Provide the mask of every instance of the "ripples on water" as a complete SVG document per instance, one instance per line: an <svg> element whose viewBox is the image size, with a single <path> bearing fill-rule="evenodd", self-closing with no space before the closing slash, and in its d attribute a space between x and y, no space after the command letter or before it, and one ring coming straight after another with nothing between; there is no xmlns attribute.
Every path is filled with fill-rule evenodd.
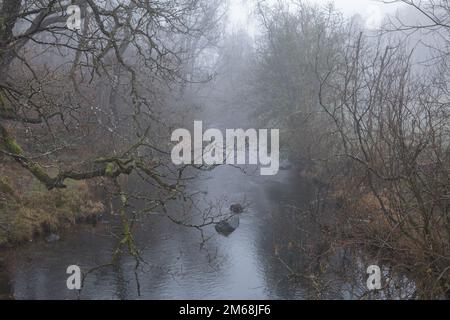
<svg viewBox="0 0 450 320"><path fill-rule="evenodd" d="M79 226L64 235L60 241L52 243L39 242L27 245L7 253L6 271L0 273L0 296L19 299L248 299L354 298L353 294L361 292L360 286L364 283L365 273L354 279L354 284L339 280L336 273L349 264L345 252L338 252L325 261L311 261L294 244L303 243L306 247L315 241L315 229L307 225L299 226L296 219L298 214L289 209L309 202L314 195L312 186L308 184L292 184L288 176L293 172L283 171L274 177L248 176L235 168L220 167L198 181L194 187L207 191L207 199L223 199L228 204L245 200L251 205L241 216L239 228L228 237L218 235L212 226L207 227L204 235L213 237L203 244L198 230L179 226L161 216L142 217L134 233L145 262L135 271L135 260L128 256L121 256L116 265L98 269L87 276L81 294L66 289L66 267L73 264L81 266L83 272L109 262L118 239L112 235L121 233L118 225L112 216L110 223L101 223L97 227ZM293 278L292 271L299 273Z"/></svg>
<svg viewBox="0 0 450 320"><path fill-rule="evenodd" d="M89 274L81 294L81 298L98 299L129 299L134 298L171 299L204 299L208 298L227 299L254 299L281 298L270 282L266 262L273 254L273 248L264 240L268 235L263 234L270 229L271 219L292 194L292 187L286 181L286 173L273 178L255 176L249 178L236 169L223 167L211 173L211 179L204 180L200 186L208 190L208 198L213 199L224 196L231 201L239 201L245 196L252 204L248 211L242 215L239 228L228 237L217 235L212 226L205 231L214 237L203 246L199 246L201 241L198 231L173 224L163 217L156 216L144 217L135 233L145 262L138 271L138 275L141 297L138 293L134 269L136 261L126 256L121 257L115 266L102 268ZM95 228L79 226L74 232L67 233L60 242L30 244L8 253L7 272L3 272L0 281L2 293L18 299L60 299L77 298L76 293L67 290L65 282L66 277L65 270L68 265L77 264L84 271L109 262L117 240L111 234L119 231L114 222L110 224L102 224ZM296 297L296 292L291 292L287 297Z"/></svg>

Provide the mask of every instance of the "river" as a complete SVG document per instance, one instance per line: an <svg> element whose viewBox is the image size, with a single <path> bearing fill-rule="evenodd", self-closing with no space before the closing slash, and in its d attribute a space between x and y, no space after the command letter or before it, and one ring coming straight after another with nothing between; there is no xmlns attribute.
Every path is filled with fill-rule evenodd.
<svg viewBox="0 0 450 320"><path fill-rule="evenodd" d="M317 198L316 185L300 177L296 168L280 171L276 176L261 176L255 168L246 172L234 167L223 166L202 174L188 187L204 193L203 203L221 203L226 211L232 203L246 203L248 208L240 217L240 225L235 232L227 237L218 234L212 225L205 228L203 238L197 229L178 225L161 215L141 216L133 232L144 262L136 269L136 260L124 253L113 266L107 266L119 240L117 236L121 231L117 216L107 216L95 226L80 225L61 235L61 240L50 243L39 240L2 253L4 266L0 276L0 297L18 299L256 299L356 298L363 291L366 276L364 264L347 251L332 248L321 236L320 232L311 220L302 218L303 211L312 208L308 205ZM245 117L237 117L223 106L217 106L204 115L203 119L211 119L204 126L218 128L230 128L249 127ZM68 290L66 284L66 268L71 265L78 265L86 276L81 292Z"/></svg>

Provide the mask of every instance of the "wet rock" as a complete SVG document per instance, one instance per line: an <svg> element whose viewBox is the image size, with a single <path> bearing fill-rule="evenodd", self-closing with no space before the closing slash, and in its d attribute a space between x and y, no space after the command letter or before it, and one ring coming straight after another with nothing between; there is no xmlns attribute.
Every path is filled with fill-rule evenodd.
<svg viewBox="0 0 450 320"><path fill-rule="evenodd" d="M228 236L236 230L232 228L231 228L227 222L223 221L215 225L215 229L217 232L218 233L225 236Z"/></svg>
<svg viewBox="0 0 450 320"><path fill-rule="evenodd" d="M243 212L244 211L244 207L240 204L232 204L230 207L230 211L236 214L239 214Z"/></svg>
<svg viewBox="0 0 450 320"><path fill-rule="evenodd" d="M59 236L55 234L51 233L51 234L46 237L45 236L45 241L49 243L53 242L58 241L60 240L60 236Z"/></svg>
<svg viewBox="0 0 450 320"><path fill-rule="evenodd" d="M228 236L234 232L239 226L239 217L235 216L227 220L222 221L216 224L215 226L215 230L220 234L226 236Z"/></svg>

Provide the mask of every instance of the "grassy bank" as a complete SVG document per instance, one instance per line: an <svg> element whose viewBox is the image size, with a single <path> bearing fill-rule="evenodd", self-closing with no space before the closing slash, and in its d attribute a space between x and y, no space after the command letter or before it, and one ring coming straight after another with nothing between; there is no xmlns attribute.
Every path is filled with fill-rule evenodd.
<svg viewBox="0 0 450 320"><path fill-rule="evenodd" d="M12 246L44 236L50 233L56 233L68 228L78 222L89 221L105 211L102 203L95 199L88 183L84 181L70 181L66 189L49 191L24 170L20 167L12 163L0 164L0 246Z"/></svg>

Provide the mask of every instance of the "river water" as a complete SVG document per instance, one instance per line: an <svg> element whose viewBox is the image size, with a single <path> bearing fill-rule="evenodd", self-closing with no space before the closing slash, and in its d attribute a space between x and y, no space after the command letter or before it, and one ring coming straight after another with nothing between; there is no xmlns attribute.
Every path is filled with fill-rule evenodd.
<svg viewBox="0 0 450 320"><path fill-rule="evenodd" d="M141 297L146 298L264 298L278 297L268 286L264 266L265 257L260 256L258 245L264 223L271 223L267 219L268 215L279 207L282 199L276 199L291 188L285 183L287 172L270 179L259 176L246 176L238 169L223 167L213 171L211 179L203 180L210 199L222 199L239 200L244 195L257 201L257 206L247 210L241 218L240 226L229 238L217 234L200 248L202 240L197 230L177 225L162 217L154 216L142 219L141 225L135 232L138 243L142 245L141 249L144 260L149 263L142 268L139 278ZM79 226L76 231L65 234L60 241L52 243L41 242L30 244L8 253L8 276L3 276L1 289L13 297L19 299L73 298L77 297L76 293L67 290L65 268L70 265L79 265L84 270L108 263L118 240L113 236L115 222L103 223L95 227ZM103 268L87 277L81 294L81 298L137 298L138 294L134 271L135 263L134 259L124 257L117 266ZM214 235L215 231L212 225L206 232ZM266 254L270 255L271 248L267 248Z"/></svg>
<svg viewBox="0 0 450 320"><path fill-rule="evenodd" d="M119 239L114 235L121 232L114 217L110 216L96 226L79 226L62 236L60 241L49 243L42 241L31 243L6 253L6 270L0 277L0 292L2 296L17 299L222 299L296 299L316 297L351 298L342 287L325 288L323 292L314 292L314 288L289 276L293 270L303 270L304 252L292 246L292 243L315 238L311 231L304 230L294 223L293 216L299 215L290 209L294 206L298 208L313 195L312 186L307 183L292 183L293 171L282 171L276 176L262 176L255 174L245 174L240 170L230 167L221 167L202 175L194 185L207 192L204 201L221 201L226 209L231 203L244 202L250 206L241 216L239 228L228 237L217 234L212 225L205 228L203 238L198 230L175 224L165 217L159 216L141 217L134 233L144 262L136 270L134 258L126 255L122 256L115 265L90 270L108 263ZM71 291L66 288L66 268L70 265L79 265L84 273L91 271L86 277L81 292Z"/></svg>
<svg viewBox="0 0 450 320"><path fill-rule="evenodd" d="M244 172L238 168L223 166L212 171L203 173L190 185L191 191L198 190L204 194L202 203L221 203L226 211L232 203L244 203L249 207L240 217L240 225L236 231L227 237L218 234L212 225L205 227L203 237L197 229L178 225L161 215L140 216L133 231L144 262L137 267L135 259L126 254L122 255L114 265L108 265L119 240L120 226L117 216L107 216L95 226L78 226L61 236L61 240L54 242L37 241L3 253L3 266L0 275L0 297L18 299L256 299L355 298L362 292L366 275L363 263L344 250L335 249L322 238L313 218L303 219L303 213L317 197L317 186L299 177L297 169L281 170L276 176L261 176L256 168ZM222 128L247 128L248 124L243 117L237 119L234 112L224 112L220 106L202 118L213 120L205 123L205 127ZM81 292L68 290L66 284L66 268L71 265L78 265L86 276Z"/></svg>

